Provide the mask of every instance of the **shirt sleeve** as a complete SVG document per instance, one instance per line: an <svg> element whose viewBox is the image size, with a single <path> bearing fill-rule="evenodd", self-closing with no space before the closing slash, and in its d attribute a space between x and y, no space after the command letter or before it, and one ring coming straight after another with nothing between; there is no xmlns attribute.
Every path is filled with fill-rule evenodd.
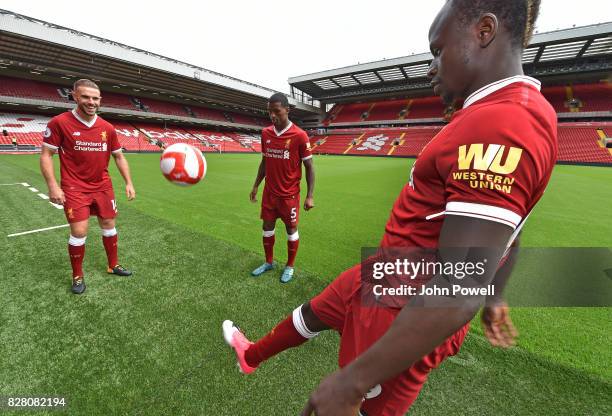
<svg viewBox="0 0 612 416"><path fill-rule="evenodd" d="M301 137L299 144L299 155L301 160L307 160L312 158L312 154L311 149L310 142L307 134L304 132Z"/></svg>
<svg viewBox="0 0 612 416"><path fill-rule="evenodd" d="M455 128L437 170L443 169L443 164L450 165L450 170L442 176L445 181L446 201L445 215L467 216L498 222L516 229L528 214L543 174L536 161L538 150L537 146L538 134L525 110L509 106L504 110L497 105L473 112Z"/></svg>
<svg viewBox="0 0 612 416"><path fill-rule="evenodd" d="M43 134L43 145L55 151L61 147L62 142L62 138L61 131L58 124L57 120L54 118L49 121Z"/></svg>
<svg viewBox="0 0 612 416"><path fill-rule="evenodd" d="M117 130L113 127L110 132L110 140L109 140L111 152L113 153L117 153L122 152L122 148L117 135L116 131Z"/></svg>
<svg viewBox="0 0 612 416"><path fill-rule="evenodd" d="M261 153L264 154L265 152L265 136L264 131L263 129L260 137L261 141Z"/></svg>

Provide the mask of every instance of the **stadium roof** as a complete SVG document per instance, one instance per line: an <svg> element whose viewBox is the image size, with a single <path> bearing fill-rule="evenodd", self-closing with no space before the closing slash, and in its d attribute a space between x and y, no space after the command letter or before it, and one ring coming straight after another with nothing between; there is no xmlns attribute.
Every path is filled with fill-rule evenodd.
<svg viewBox="0 0 612 416"><path fill-rule="evenodd" d="M56 76L68 80L78 77L88 77L102 83L114 84L120 87L137 88L141 91L158 91L175 99L189 98L208 104L222 104L234 109L255 110L265 110L267 100L274 90L203 68L106 39L8 11L0 8L0 69L19 70L38 75ZM294 106L296 115L311 115L318 112L317 108L290 98L290 104Z"/></svg>
<svg viewBox="0 0 612 416"><path fill-rule="evenodd" d="M429 81L426 76L428 68L432 60L432 55L428 52L414 55L356 65L288 78L294 97L303 95L325 102L340 102L365 97L378 96L382 97L397 94L418 94L426 91L431 94ZM536 34L523 56L523 62L526 73L541 79L546 77L557 78L564 75L581 73L600 74L609 73L612 68L612 22Z"/></svg>

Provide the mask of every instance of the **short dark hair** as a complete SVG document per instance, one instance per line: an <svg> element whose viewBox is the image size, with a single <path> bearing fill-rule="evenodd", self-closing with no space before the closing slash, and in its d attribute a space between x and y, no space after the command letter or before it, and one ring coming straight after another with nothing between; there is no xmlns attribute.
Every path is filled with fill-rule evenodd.
<svg viewBox="0 0 612 416"><path fill-rule="evenodd" d="M270 104L278 102L280 103L282 107L289 108L289 102L287 96L284 94L279 92L274 94L270 97L268 101Z"/></svg>
<svg viewBox="0 0 612 416"><path fill-rule="evenodd" d="M540 8L541 0L447 0L452 2L452 5L459 13L460 20L465 23L470 23L477 19L484 13L493 13L500 21L500 22L510 34L513 46L522 48L526 48L531 40Z"/></svg>
<svg viewBox="0 0 612 416"><path fill-rule="evenodd" d="M88 79L80 79L76 81L75 81L73 85L73 91L75 91L81 86L92 88L94 88L100 91L100 89L96 83Z"/></svg>

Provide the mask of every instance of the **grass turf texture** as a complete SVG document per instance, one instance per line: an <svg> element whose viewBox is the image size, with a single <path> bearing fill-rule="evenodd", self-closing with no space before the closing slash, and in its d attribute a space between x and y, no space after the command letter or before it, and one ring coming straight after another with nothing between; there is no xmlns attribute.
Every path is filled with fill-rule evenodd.
<svg viewBox="0 0 612 416"><path fill-rule="evenodd" d="M6 234L63 224L63 214L23 186L0 186L0 273L0 395L54 395L68 398L70 415L126 415L188 414L215 415L296 415L319 380L336 368L338 336L331 332L271 360L249 378L239 375L231 352L222 341L220 326L223 319L234 319L252 339L260 336L302 302L316 294L341 271L359 261L360 247L379 243L392 203L408 177L412 159L316 157L316 209L301 213L300 242L295 280L286 286L278 283L280 269L255 280L248 272L262 262L259 206L247 201L259 159L256 155L208 155L208 175L203 183L187 189L168 184L158 171L158 155L128 155L138 195L135 201L127 203L116 168L111 168L120 212L118 221L120 260L136 273L131 280L105 274L105 257L97 224L91 219L85 262L88 291L80 297L69 294L70 270L66 250L67 228L8 239ZM509 350L494 349L484 339L476 321L458 357L446 361L430 378L410 415L542 415L611 415L610 398L612 394L611 308L515 308L511 314L521 333L518 346ZM612 195L610 168L558 166L544 197L526 225L522 241L524 246L612 246L612 221L607 213ZM0 183L27 182L46 193L36 156L0 155ZM278 222L276 256L281 263L286 257L284 230Z"/></svg>

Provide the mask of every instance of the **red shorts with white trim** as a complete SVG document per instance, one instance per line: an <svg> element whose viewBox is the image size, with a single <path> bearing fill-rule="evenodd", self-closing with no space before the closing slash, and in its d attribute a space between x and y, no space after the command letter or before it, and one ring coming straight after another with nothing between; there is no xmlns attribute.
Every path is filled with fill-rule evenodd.
<svg viewBox="0 0 612 416"><path fill-rule="evenodd" d="M310 301L311 309L322 322L339 332L341 336L339 355L339 366L343 368L368 349L386 332L401 309L378 306L361 306L361 265L357 265L338 276L326 289ZM394 378L374 387L366 396L361 409L366 416L403 416L417 397L430 372L441 364L446 357L457 354L469 328L468 324L402 373Z"/></svg>
<svg viewBox="0 0 612 416"><path fill-rule="evenodd" d="M265 221L274 221L279 218L288 226L297 228L299 220L300 196L299 194L289 197L279 197L271 193L264 190L262 199L261 212L260 218Z"/></svg>
<svg viewBox="0 0 612 416"><path fill-rule="evenodd" d="M111 219L116 217L118 213L113 188L107 190L98 192L64 191L65 198L64 211L67 219L69 223L80 222L88 219L93 215L103 219Z"/></svg>

